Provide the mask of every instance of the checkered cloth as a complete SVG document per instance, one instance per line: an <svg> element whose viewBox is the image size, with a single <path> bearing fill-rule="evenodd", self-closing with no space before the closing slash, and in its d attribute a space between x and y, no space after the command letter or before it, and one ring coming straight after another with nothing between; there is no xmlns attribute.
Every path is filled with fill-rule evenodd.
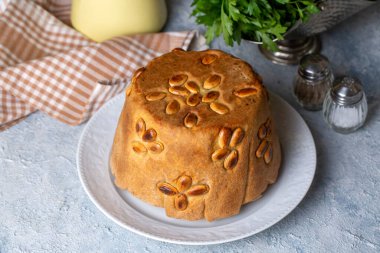
<svg viewBox="0 0 380 253"><path fill-rule="evenodd" d="M128 83L134 70L147 64L151 59L171 50L177 47L187 49L195 34L195 31L183 32L172 32L118 37L102 43L95 43L70 27L70 1L64 0L0 0L0 131L5 129L17 123L31 113L37 110L42 111L50 116L70 125L77 125L86 120L108 100L123 90Z"/></svg>

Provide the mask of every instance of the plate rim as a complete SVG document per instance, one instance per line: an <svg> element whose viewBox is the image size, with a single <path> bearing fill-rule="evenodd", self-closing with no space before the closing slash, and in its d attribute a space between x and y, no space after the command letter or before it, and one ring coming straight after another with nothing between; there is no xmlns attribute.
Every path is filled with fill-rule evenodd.
<svg viewBox="0 0 380 253"><path fill-rule="evenodd" d="M272 92L269 92L270 96L274 97L287 105L299 118L304 126L307 133L310 137L311 143L310 147L313 155L310 159L313 169L311 180L305 187L304 192L298 199L294 199L294 204L278 215L269 222L257 229L235 236L224 239L220 239L204 241L192 241L169 238L140 230L140 229L125 223L121 221L108 212L98 201L94 195L90 190L81 168L83 168L82 161L82 155L84 147L84 143L83 141L89 131L89 130L101 113L117 101L125 96L123 93L117 95L110 100L101 108L93 116L85 126L79 139L76 154L76 158L77 170L81 184L92 203L108 218L123 228L142 236L153 239L157 241L166 242L181 245L212 245L226 243L246 238L261 232L271 227L289 215L301 202L307 194L314 180L317 163L317 156L314 138L308 126L302 117L288 102Z"/></svg>

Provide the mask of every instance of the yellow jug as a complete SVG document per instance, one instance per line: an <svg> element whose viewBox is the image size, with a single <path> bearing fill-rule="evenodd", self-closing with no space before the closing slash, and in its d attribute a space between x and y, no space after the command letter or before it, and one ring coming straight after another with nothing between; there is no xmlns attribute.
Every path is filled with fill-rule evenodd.
<svg viewBox="0 0 380 253"><path fill-rule="evenodd" d="M167 10L165 0L73 0L72 2L71 19L73 27L91 39L100 42L116 36L136 34L143 33L156 32L160 31L165 23L167 16Z"/></svg>

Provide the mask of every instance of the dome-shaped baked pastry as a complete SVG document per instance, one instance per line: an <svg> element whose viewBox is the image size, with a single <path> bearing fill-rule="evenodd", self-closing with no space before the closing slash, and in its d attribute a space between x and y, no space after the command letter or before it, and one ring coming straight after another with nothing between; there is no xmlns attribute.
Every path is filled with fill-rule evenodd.
<svg viewBox="0 0 380 253"><path fill-rule="evenodd" d="M271 115L268 103L268 94L259 77L246 62L218 50L211 50L199 52L187 52L180 50L175 50L153 60L145 67L136 72L128 89L125 102L116 131L110 162L116 185L122 189L126 189L135 196L153 205L165 208L167 216L189 220L206 219L210 221L238 214L242 205L259 198L269 185L276 181L281 158L280 146Z"/></svg>

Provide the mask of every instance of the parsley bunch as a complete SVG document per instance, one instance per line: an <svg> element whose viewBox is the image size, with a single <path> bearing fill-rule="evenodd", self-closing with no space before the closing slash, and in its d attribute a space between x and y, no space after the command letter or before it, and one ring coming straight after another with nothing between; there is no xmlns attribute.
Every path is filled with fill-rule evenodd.
<svg viewBox="0 0 380 253"><path fill-rule="evenodd" d="M276 44L272 41L276 39L282 40L285 33L290 28L299 20L306 21L310 15L319 12L319 10L316 5L316 1L310 0L193 0L192 6L195 7L191 15L196 17L196 23L207 26L206 37L208 43L222 34L226 43L231 46L236 42L240 44L242 38L255 41L262 42L265 47L273 51L277 49Z"/></svg>

